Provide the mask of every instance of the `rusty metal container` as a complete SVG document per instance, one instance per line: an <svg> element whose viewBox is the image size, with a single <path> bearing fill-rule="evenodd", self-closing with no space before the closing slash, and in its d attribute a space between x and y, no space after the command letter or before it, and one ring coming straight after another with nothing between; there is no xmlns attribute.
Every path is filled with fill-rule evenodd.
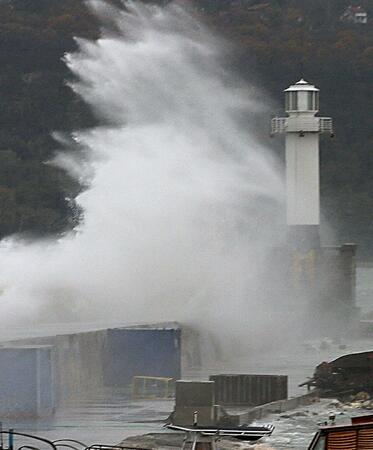
<svg viewBox="0 0 373 450"><path fill-rule="evenodd" d="M215 381L215 402L220 405L227 406L255 406L279 400L287 399L288 395L288 377L284 375L267 375L245 374L221 374L210 376L210 381Z"/></svg>

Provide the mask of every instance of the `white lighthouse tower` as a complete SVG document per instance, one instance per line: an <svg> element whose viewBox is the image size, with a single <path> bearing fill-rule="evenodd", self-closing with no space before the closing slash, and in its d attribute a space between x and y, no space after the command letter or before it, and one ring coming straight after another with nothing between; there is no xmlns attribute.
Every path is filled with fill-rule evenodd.
<svg viewBox="0 0 373 450"><path fill-rule="evenodd" d="M319 89L302 79L285 90L285 110L289 117L281 118L273 118L271 124L272 134L284 133L286 140L286 166L287 224L290 228L289 233L292 237L293 242L309 248L317 248L320 244L319 235L320 213L319 164L319 133L328 133L333 136L332 118L320 117L315 116L319 110Z"/></svg>

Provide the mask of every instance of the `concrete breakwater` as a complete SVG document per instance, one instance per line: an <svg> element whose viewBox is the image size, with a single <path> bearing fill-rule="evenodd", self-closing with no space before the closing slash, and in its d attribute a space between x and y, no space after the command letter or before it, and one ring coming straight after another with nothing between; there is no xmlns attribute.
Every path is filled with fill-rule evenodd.
<svg viewBox="0 0 373 450"><path fill-rule="evenodd" d="M280 413L313 403L319 399L319 393L316 389L303 395L287 398L287 377L275 375L248 375L222 375L209 377L211 381L194 381L180 380L176 382L176 391L175 408L170 418L170 422L177 425L186 426L192 426L196 423L201 426L237 426L247 424L273 413ZM211 379L220 379L219 384ZM225 404L217 399L229 401Z"/></svg>
<svg viewBox="0 0 373 450"><path fill-rule="evenodd" d="M324 414L325 405L321 403L318 407L319 400L318 393L316 390L309 393L292 398L273 402L247 409L246 411L241 410L236 412L232 409L224 410L229 419L239 425L247 424L259 420L265 419L269 416L282 413L310 405L310 408L317 408L312 412L314 417ZM184 433L150 433L143 435L131 436L122 441L120 445L136 448L159 449L175 450L180 449L184 438ZM233 450L242 447L242 442L232 438L225 437L219 440L218 449ZM306 437L300 436L306 443L316 428L316 419L314 419L314 424L310 421L308 433L302 430ZM270 440L277 446L278 437L275 428L275 433L271 436ZM307 417L307 413L302 411L294 414L299 414L303 417ZM265 449L263 445L258 444L258 448ZM296 437L293 441L297 442L300 437ZM249 448L256 448L255 444ZM294 424L292 436L294 437ZM290 448L300 448L294 447L290 445ZM285 423L288 419L284 418Z"/></svg>
<svg viewBox="0 0 373 450"><path fill-rule="evenodd" d="M200 363L199 355L198 340L192 331L181 326L177 323L161 323L103 329L63 335L39 337L5 342L0 345L0 368L7 382L0 384L0 414L6 417L27 415L36 417L51 414L56 407L75 399L89 396L99 388L129 388L135 376L165 377L175 379L180 378L183 371L191 365ZM46 407L42 407L41 399L51 399ZM41 358L42 349L43 355L48 353L48 358ZM22 395L25 390L31 395ZM22 384L23 390L16 388ZM2 409L1 405L6 405L6 409ZM31 403L37 406L30 408Z"/></svg>
<svg viewBox="0 0 373 450"><path fill-rule="evenodd" d="M238 412L230 408L222 410L226 418L238 425L248 424L265 419L269 416L279 414L306 406L314 409L316 405L316 410L312 411L313 417L324 414L325 405L321 403L318 407L319 399L318 393L316 390L306 394L291 398L277 401L246 409L241 408ZM162 449L173 450L180 449L183 441L184 433L147 433L149 434L128 437L119 444L135 448ZM229 450L233 450L241 447L243 441L238 441L233 438L224 438L220 439L218 448ZM302 431L306 437L300 436L301 439L307 441L316 429L316 419L314 424L309 426L308 432ZM277 438L276 433L269 439L275 443L277 449ZM294 414L299 414L303 417L307 416L307 413L302 411ZM294 425L292 435L296 443L299 439L299 437L294 438ZM258 448L265 449L263 445L258 444ZM209 388L211 394L211 384L206 384ZM249 448L256 448L255 444ZM290 448L299 448L291 445ZM284 423L289 419L284 418Z"/></svg>
<svg viewBox="0 0 373 450"><path fill-rule="evenodd" d="M161 377L176 380L188 373L190 368L201 365L201 356L198 335L194 330L175 323L161 323L109 328L96 330L30 338L26 338L3 342L0 347L0 367L5 378L0 385L0 412L4 417L41 416L49 415L58 407L81 398L89 398L102 388L129 390L134 378ZM248 415L249 407L255 407L260 404L268 403L270 412L275 407L287 408L283 402L294 402L293 398L287 401L287 377L278 375L215 375L217 390L208 396L208 405L202 405L197 402L189 405L181 405L184 410L182 416L192 417L194 411L204 406L208 417L220 416L219 408L245 407L242 413ZM265 409L261 406L250 413L250 418ZM18 389L17 385L22 385L24 389ZM7 405L5 409L1 409L1 405ZM194 396L185 396L190 400ZM21 392L27 392L27 396Z"/></svg>
<svg viewBox="0 0 373 450"><path fill-rule="evenodd" d="M280 400L268 403L251 408L246 411L239 412L235 412L227 410L227 412L232 419L239 425L246 424L262 419L271 414L284 413L282 412L288 411L315 403L319 400L319 394L317 390L315 390L306 394L287 399Z"/></svg>

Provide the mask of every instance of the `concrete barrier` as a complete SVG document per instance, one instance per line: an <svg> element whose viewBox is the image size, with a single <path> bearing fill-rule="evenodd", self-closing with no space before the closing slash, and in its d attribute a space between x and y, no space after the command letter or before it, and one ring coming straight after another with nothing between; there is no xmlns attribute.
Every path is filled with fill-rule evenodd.
<svg viewBox="0 0 373 450"><path fill-rule="evenodd" d="M254 407L247 411L239 414L230 414L230 418L240 425L250 423L256 420L259 420L270 414L276 413L280 413L294 409L295 409L301 406L309 405L313 403L318 400L319 396L319 392L315 390L306 394L292 398L273 402Z"/></svg>
<svg viewBox="0 0 373 450"><path fill-rule="evenodd" d="M49 416L54 412L55 406L53 362L52 361L52 348L48 346L25 346L21 347L0 347L0 417L17 418L30 417L35 418Z"/></svg>
<svg viewBox="0 0 373 450"><path fill-rule="evenodd" d="M198 425L205 426L213 425L216 420L215 413L217 408L214 408L215 402L214 382L210 381L190 381L178 380L176 384L175 409L172 416L172 420L173 424L185 426L189 426L193 425L195 417L194 414L197 413Z"/></svg>

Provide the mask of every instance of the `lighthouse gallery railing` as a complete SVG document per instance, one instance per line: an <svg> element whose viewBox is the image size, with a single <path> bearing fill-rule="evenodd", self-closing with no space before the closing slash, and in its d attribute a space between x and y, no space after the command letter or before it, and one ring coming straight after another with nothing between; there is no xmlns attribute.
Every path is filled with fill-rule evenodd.
<svg viewBox="0 0 373 450"><path fill-rule="evenodd" d="M328 133L333 134L333 126L332 119L328 117L317 117L318 121L318 128L313 128L314 124L314 120L312 120L312 129L308 129L308 125L306 121L304 121L304 131L310 131L322 133ZM289 131L293 131L288 129L288 118L284 118L276 117L271 120L271 135L282 133ZM316 119L313 116L312 119Z"/></svg>

